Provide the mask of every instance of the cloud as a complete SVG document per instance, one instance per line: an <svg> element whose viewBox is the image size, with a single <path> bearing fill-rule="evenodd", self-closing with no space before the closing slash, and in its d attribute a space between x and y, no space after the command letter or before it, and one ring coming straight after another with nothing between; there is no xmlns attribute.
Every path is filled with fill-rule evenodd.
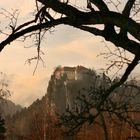
<svg viewBox="0 0 140 140"><path fill-rule="evenodd" d="M8 10L9 9L23 9L27 11L32 9L32 5L36 2L33 0L29 0L31 1L25 0L11 0L13 1L9 0L5 0L4 2L4 0L0 2L0 8L3 8Z"/></svg>
<svg viewBox="0 0 140 140"><path fill-rule="evenodd" d="M97 53L98 54L104 49L103 45L105 44L101 43L101 38L95 38L92 36L90 36L84 32L77 31L77 33L76 30L71 30L70 32L67 32L67 36L64 34L60 32L58 33L56 32L57 35L56 36L59 36L59 41L60 43L57 42L56 45L53 40L52 42L49 40L47 44L47 63L51 64L50 65L54 64L61 65L77 65L79 64L88 66L103 67L103 63L102 59L97 57ZM70 39L65 39L68 38L69 38L70 35ZM55 37L52 39L55 40ZM64 32L66 31L61 31ZM100 64L99 62L100 59ZM68 29L66 30L68 31ZM55 34L53 35L55 36ZM75 35L73 35L74 33ZM76 34L75 33L76 31Z"/></svg>
<svg viewBox="0 0 140 140"><path fill-rule="evenodd" d="M32 102L38 98L40 98L44 95L46 94L47 84L48 78L46 73L42 73L42 74L34 76L25 74L24 76L23 74L21 75L19 74L14 76L14 77L10 85L10 87L11 91L15 91L14 92L11 97L10 99L18 104L22 104L24 106L29 106Z"/></svg>

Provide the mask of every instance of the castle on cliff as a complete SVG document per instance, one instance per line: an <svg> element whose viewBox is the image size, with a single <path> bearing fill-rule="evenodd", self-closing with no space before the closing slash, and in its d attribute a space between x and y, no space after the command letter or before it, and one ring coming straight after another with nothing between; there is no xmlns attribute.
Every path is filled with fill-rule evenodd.
<svg viewBox="0 0 140 140"><path fill-rule="evenodd" d="M75 67L69 67L65 66L67 67L62 67L60 66L55 69L54 74L56 79L61 79L63 77L69 80L82 80L84 76L88 71L88 69L82 66L79 66L79 65Z"/></svg>
<svg viewBox="0 0 140 140"><path fill-rule="evenodd" d="M77 65L79 66L72 67L66 66L62 67L60 66L56 67L51 77L47 91L47 95L51 106L54 105L56 106L56 110L60 113L63 113L68 109L72 110L74 108L75 104L76 101L77 103L77 97L81 95L82 95L88 96L88 90L92 88L106 88L109 86L110 80L104 73L100 75L97 75L96 71L89 69L83 66ZM87 90L82 90L85 89Z"/></svg>

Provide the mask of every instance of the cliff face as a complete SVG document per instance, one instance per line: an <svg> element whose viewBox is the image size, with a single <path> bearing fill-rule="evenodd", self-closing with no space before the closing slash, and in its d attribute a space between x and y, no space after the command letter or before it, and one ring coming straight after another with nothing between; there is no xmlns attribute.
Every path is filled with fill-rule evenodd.
<svg viewBox="0 0 140 140"><path fill-rule="evenodd" d="M96 72L92 70L86 68L82 66L78 66L76 67L57 67L50 79L47 91L47 95L48 99L50 105L55 105L58 112L59 113L65 113L65 110L68 109L72 110L75 106L76 98L81 94L87 94L87 92L84 92L84 89L89 90L91 87L96 86L107 85L106 83L108 82L109 84L109 79L104 75L97 76Z"/></svg>

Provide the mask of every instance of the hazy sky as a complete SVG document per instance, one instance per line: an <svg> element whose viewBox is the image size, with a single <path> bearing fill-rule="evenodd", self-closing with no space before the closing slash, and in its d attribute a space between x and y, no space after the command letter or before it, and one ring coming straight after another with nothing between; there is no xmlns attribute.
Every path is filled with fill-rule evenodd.
<svg viewBox="0 0 140 140"><path fill-rule="evenodd" d="M42 45L42 49L45 54L44 59L45 63L45 67L42 66L42 64L39 65L35 75L32 75L35 66L33 62L30 66L24 63L26 60L36 55L36 50L34 47L30 48L23 48L29 45L17 41L9 45L1 52L0 57L0 64L1 66L0 71L5 72L9 76L11 80L10 84L10 88L13 92L13 93L10 99L16 103L21 105L26 106L30 105L34 100L41 97L46 93L48 81L52 72L56 66L60 65L65 66L65 65L70 66L82 65L88 67L98 69L103 68L105 65L103 58L97 56L104 48L104 44L101 42L102 38L94 36L90 34L73 28L68 26L59 26L54 29L53 34L48 34L45 41ZM27 19L32 13L31 13L34 6L34 0L4 0L0 2L0 8L4 8L8 10L15 9L20 9L20 19L21 17L20 23L23 19ZM1 41L2 36L0 36Z"/></svg>

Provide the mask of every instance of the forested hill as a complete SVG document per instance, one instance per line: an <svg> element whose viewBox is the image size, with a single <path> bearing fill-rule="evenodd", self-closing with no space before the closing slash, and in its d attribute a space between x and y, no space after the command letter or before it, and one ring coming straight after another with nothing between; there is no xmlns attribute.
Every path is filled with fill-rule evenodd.
<svg viewBox="0 0 140 140"><path fill-rule="evenodd" d="M12 136L14 140L20 138L24 138L27 140L29 136L33 134L32 129L33 125L36 125L37 128L38 126L41 132L39 133L43 133L44 123L44 119L48 118L50 117L47 117L51 115L51 119L53 119L52 115L53 113L51 112L64 113L68 107L72 109L74 106L74 102L79 93L83 91L83 89L88 89L92 86L96 79L96 84L100 85L106 82L109 82L109 80L105 75L101 75L97 77L96 72L93 70L88 69L82 66L77 66L75 67L57 67L54 71L50 79L49 84L47 88L47 92L43 98L42 96L42 99L34 101L32 105L31 105L27 108L22 109L19 113L18 111L13 117L7 119L7 127L8 129L7 140L9 140ZM104 80L100 77L104 76L105 81L101 81ZM36 123L39 121L40 125Z"/></svg>
<svg viewBox="0 0 140 140"><path fill-rule="evenodd" d="M21 111L16 113L13 117L8 117L6 122L7 126L7 136L6 140L38 140L42 139L53 140L68 140L67 136L65 138L61 135L62 129L55 126L58 123L57 114L64 114L68 110L72 111L76 109L80 112L80 109L84 109L84 106L82 106L82 102L77 102L77 97L82 96L83 97L87 96L87 98L92 90L92 93L88 99L94 98L91 101L95 104L102 98L102 94L99 92L94 93L95 89L100 91L108 88L113 81L114 83L116 79L112 81L103 73L98 75L95 70L88 69L82 66L78 66L74 67L57 67L52 74L47 89L47 93L41 98L43 99L38 99L31 105L27 108L22 109ZM115 90L113 94L109 97L109 102L105 102L107 103L112 102L113 108L115 107L125 106L126 110L127 105L133 101L137 101L137 104L140 100L140 96L136 96L136 90L134 90L130 87L126 88L126 85L124 85ZM134 81L130 81L127 85L133 85ZM110 107L108 104L104 107ZM92 134L91 138L94 136ZM90 138L87 140L91 140Z"/></svg>
<svg viewBox="0 0 140 140"><path fill-rule="evenodd" d="M38 119L38 115L40 119L44 119L44 115L45 111L44 111L46 108L45 104L46 102L46 96L43 96L41 100L37 99L37 100L33 102L34 103L27 108L23 108L20 112L17 112L14 116L10 117L9 116L6 120L7 134L6 140L11 140L12 137L12 140L19 140L25 138L27 140L27 137L28 139L31 132L33 126L32 126L33 124L38 125L35 123L38 123L36 119Z"/></svg>
<svg viewBox="0 0 140 140"><path fill-rule="evenodd" d="M1 113L3 117L10 116L12 116L18 112L20 112L22 109L23 108L19 105L14 104L12 101L5 99L1 99L0 102L0 113Z"/></svg>

